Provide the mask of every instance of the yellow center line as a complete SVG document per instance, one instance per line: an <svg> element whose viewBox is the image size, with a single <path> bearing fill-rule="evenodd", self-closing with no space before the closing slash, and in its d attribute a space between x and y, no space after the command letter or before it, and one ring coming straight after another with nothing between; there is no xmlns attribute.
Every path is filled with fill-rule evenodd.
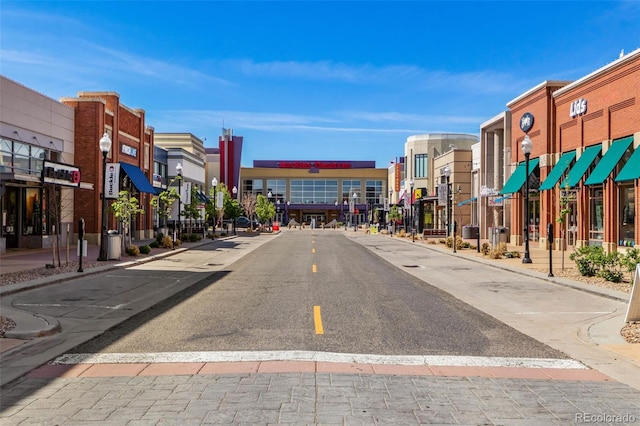
<svg viewBox="0 0 640 426"><path fill-rule="evenodd" d="M313 264L312 267L312 272L315 273L317 272L317 268L316 264Z"/></svg>
<svg viewBox="0 0 640 426"><path fill-rule="evenodd" d="M315 330L316 334L324 334L323 326L322 323L320 306L314 306L314 316Z"/></svg>
<svg viewBox="0 0 640 426"><path fill-rule="evenodd" d="M312 248L312 253L315 254L315 248Z"/></svg>

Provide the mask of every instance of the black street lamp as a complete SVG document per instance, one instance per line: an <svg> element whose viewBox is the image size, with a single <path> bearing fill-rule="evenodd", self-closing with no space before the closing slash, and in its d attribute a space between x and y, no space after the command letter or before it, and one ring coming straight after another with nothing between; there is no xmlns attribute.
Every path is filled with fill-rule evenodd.
<svg viewBox="0 0 640 426"><path fill-rule="evenodd" d="M182 194L181 190L182 186L181 184L182 178L182 172L183 168L179 161L176 166L176 170L178 179L178 192L179 196L178 201L178 213L177 234L177 238L180 239L181 233L181 212Z"/></svg>
<svg viewBox="0 0 640 426"><path fill-rule="evenodd" d="M216 190L217 184L218 182L216 178L214 177L211 182L211 183L213 190L213 203L214 209L213 226L212 239L216 238L215 237L216 224L217 220L216 203L217 203L216 198Z"/></svg>
<svg viewBox="0 0 640 426"><path fill-rule="evenodd" d="M529 231L528 227L529 217L529 160L533 145L527 133L525 136L521 144L522 150L525 157L525 210L524 227L525 249L522 263L532 263L529 251Z"/></svg>
<svg viewBox="0 0 640 426"><path fill-rule="evenodd" d="M410 209L410 219L409 217L410 225L410 229L412 237L412 241L415 242L415 232L416 232L414 220L414 189L413 187L414 183L411 179L408 183L409 183L410 191L410 200L411 204Z"/></svg>
<svg viewBox="0 0 640 426"><path fill-rule="evenodd" d="M444 169L444 173L446 180L446 222L447 229L446 227L446 232L447 238L450 234L451 213L450 200L451 196L450 191L450 179L451 171L448 165Z"/></svg>
<svg viewBox="0 0 640 426"><path fill-rule="evenodd" d="M102 170L103 174L102 179L102 191L101 195L102 207L101 233L100 246L98 261L104 261L108 260L107 245L108 234L107 231L107 218L108 214L106 198L105 199L106 176L106 157L111 148L112 142L107 133L105 132L99 143L100 150L102 153Z"/></svg>
<svg viewBox="0 0 640 426"><path fill-rule="evenodd" d="M357 209L356 205L357 195L355 191L353 194L353 214L354 228L354 232L358 231L357 230L358 222L357 214L356 213Z"/></svg>
<svg viewBox="0 0 640 426"><path fill-rule="evenodd" d="M237 197L238 190L236 186L235 185L232 189L233 198L236 199ZM235 236L236 234L236 219L238 219L234 217L233 220L233 232Z"/></svg>

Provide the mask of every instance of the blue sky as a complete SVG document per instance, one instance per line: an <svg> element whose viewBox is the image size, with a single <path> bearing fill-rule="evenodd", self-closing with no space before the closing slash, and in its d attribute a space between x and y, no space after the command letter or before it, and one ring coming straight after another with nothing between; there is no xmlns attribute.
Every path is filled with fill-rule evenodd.
<svg viewBox="0 0 640 426"><path fill-rule="evenodd" d="M70 1L43 2L3 0L0 6L0 73L51 98L72 97L82 91L116 91L125 105L146 110L146 122L158 132L189 132L205 140L206 147L215 147L223 125L244 137L243 166L251 166L254 160L375 160L378 167L385 167L395 157L403 155L406 137L424 133L479 133L480 124L506 109L506 103L545 80L575 80L617 59L622 49L627 53L640 47L640 1L498 1L494 2L376 1L223 2L213 1Z"/></svg>

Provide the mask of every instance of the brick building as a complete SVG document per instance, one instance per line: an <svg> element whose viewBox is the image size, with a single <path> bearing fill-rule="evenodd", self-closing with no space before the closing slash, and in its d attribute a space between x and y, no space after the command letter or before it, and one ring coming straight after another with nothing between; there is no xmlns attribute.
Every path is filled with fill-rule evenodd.
<svg viewBox="0 0 640 426"><path fill-rule="evenodd" d="M609 251L637 245L640 228L638 221L640 162L640 48L574 82L546 82L536 87L508 104L512 117L511 164L514 171L501 192L512 196L511 222L516 233L511 232L512 242L521 243L523 238L516 230L524 230L526 222L530 240L546 244L547 225L552 223L557 230L563 201L569 210L565 232L567 243L577 245L599 245ZM521 190L526 177L522 170L524 157L520 145L527 132L533 143L530 164L530 188L529 217L524 221L524 195ZM521 127L522 122L530 122L531 128Z"/></svg>
<svg viewBox="0 0 640 426"><path fill-rule="evenodd" d="M140 206L147 214L142 214L132 218L131 227L133 240L153 237L153 218L150 202L156 192L151 183L153 179L153 152L154 128L145 125L145 111L141 109L132 109L120 103L120 96L114 92L80 92L76 98L62 98L61 102L75 109L75 163L83 167L83 180L93 183L94 191L78 191L75 198L74 219L76 223L83 217L85 221L85 238L92 244L98 244L102 217L100 197L103 179L102 154L99 148L99 141L105 132L112 140L111 149L107 156L107 163L112 163L120 166L119 183L120 190L127 190L138 199ZM107 229L118 229L118 223L110 209L106 221ZM112 200L106 199L109 204Z"/></svg>

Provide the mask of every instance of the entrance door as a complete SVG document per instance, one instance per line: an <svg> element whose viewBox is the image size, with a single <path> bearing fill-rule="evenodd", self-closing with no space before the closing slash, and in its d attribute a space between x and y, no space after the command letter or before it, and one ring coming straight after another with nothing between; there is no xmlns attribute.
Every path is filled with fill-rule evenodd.
<svg viewBox="0 0 640 426"><path fill-rule="evenodd" d="M540 216L540 198L529 199L529 214L528 223L529 241L539 241L540 236L539 232Z"/></svg>
<svg viewBox="0 0 640 426"><path fill-rule="evenodd" d="M6 248L19 248L18 234L22 227L20 219L21 216L19 206L20 208L20 188L18 187L7 186L5 196L1 198L3 199L2 212L2 216L3 236L6 237Z"/></svg>
<svg viewBox="0 0 640 426"><path fill-rule="evenodd" d="M321 225L319 224L325 223L325 215L323 214L304 214L303 217L303 221L308 224L310 224L314 219L316 224L317 225Z"/></svg>

